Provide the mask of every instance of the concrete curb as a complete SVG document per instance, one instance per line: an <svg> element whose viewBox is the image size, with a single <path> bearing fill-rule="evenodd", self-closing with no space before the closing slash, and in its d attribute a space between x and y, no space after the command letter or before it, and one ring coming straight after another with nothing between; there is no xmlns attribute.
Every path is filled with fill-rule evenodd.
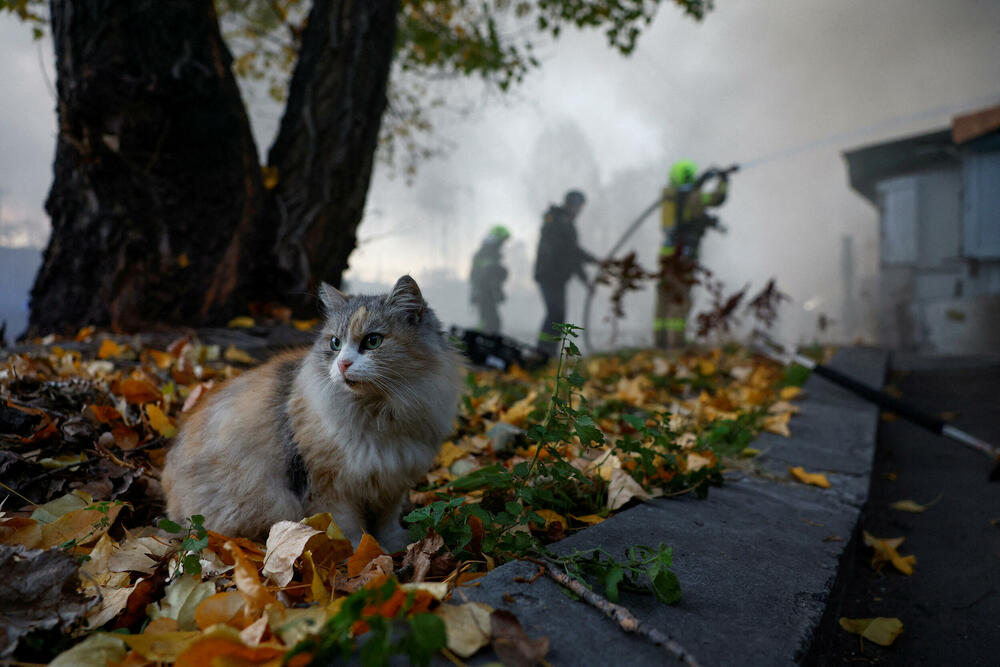
<svg viewBox="0 0 1000 667"><path fill-rule="evenodd" d="M867 496L876 440L878 408L815 376L804 386L809 395L791 422L792 438L763 434L753 445L764 452L759 458L763 474L742 474L711 490L708 499L655 500L636 507L557 543L554 550L561 553L599 547L621 555L629 545L666 543L674 548L674 570L680 579L684 599L673 608L659 603L651 596L624 593L620 601L645 622L672 636L703 665L787 665L805 658L827 606L842 557L849 544ZM556 665L662 665L671 662L662 650L643 639L628 635L593 608L564 596L552 581L542 577L530 584L515 582L515 577L532 578L536 569L532 564L515 562L504 565L480 580L480 587L462 589L454 601L475 600L515 612L530 636L546 635L550 641L549 661ZM869 384L882 385L889 355L871 348L847 348L837 352L831 365ZM797 465L826 474L833 488L825 490L789 481L787 467ZM471 664L480 664L497 659L492 654L477 656Z"/></svg>

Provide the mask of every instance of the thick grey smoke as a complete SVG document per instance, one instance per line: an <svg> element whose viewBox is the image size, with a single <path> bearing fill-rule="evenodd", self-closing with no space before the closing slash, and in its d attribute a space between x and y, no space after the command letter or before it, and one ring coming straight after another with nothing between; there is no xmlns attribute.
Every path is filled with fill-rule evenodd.
<svg viewBox="0 0 1000 667"><path fill-rule="evenodd" d="M599 34L570 33L548 49L544 64L505 104L488 103L465 120L442 115L437 128L456 149L446 158L425 162L412 185L378 168L348 277L359 289L388 285L402 272L412 272L447 322L475 324L465 283L472 254L491 225L504 222L514 234L505 248L512 274L503 315L507 332L530 338L542 317L541 301L530 275L542 212L573 186L586 190L589 201L578 222L583 246L602 256L630 221L657 196L671 162L684 156L704 166L743 162L819 142L812 151L788 151L785 157L762 161L734 177L729 201L719 212L729 234L709 234L702 247L703 261L734 290L748 282L759 288L773 275L794 301L784 307L780 333L791 341L872 339L877 247L876 211L848 188L841 150L948 125L951 112L921 115L921 111L1000 96L995 64L1000 61L1000 4L992 0L837 0L785 0L762 3L720 2L702 24L692 23L667 2L630 59L610 52ZM48 223L40 208L51 179L55 117L35 46L23 27L4 17L0 37L8 48L0 68L7 93L0 101L0 192L3 221L25 223L42 238ZM619 343L648 342L652 299L649 292L628 297ZM248 89L250 111L262 150L268 146L281 112L263 95ZM661 235L654 216L629 244L650 267ZM608 344L610 328L600 322L607 307L599 301L594 308L595 342ZM575 285L570 294L570 318L578 322L583 290ZM821 311L836 321L830 330L818 333L815 320ZM853 259L850 282L844 278L845 243Z"/></svg>

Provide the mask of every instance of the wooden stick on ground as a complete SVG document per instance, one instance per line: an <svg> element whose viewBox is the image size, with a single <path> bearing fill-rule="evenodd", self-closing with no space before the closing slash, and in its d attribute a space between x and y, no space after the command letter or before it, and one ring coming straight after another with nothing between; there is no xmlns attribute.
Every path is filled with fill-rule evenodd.
<svg viewBox="0 0 1000 667"><path fill-rule="evenodd" d="M691 667L700 667L699 663L690 653L667 634L644 624L625 607L611 602L601 595L589 589L577 580L564 573L553 568L549 563L534 559L526 559L539 566L545 575L567 588L586 602L616 622L623 631L640 635L665 649L678 660Z"/></svg>

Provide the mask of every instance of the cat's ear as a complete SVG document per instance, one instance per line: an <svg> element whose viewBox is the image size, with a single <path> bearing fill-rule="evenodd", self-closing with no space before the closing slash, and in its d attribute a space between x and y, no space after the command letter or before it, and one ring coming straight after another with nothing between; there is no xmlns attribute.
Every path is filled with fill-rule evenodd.
<svg viewBox="0 0 1000 667"><path fill-rule="evenodd" d="M319 289L319 296L324 309L328 313L333 311L343 306L347 303L349 296L328 283L322 282Z"/></svg>
<svg viewBox="0 0 1000 667"><path fill-rule="evenodd" d="M422 318L424 310L424 300L416 282L409 274L400 277L387 298L387 303L393 310L401 313L414 324L419 323Z"/></svg>

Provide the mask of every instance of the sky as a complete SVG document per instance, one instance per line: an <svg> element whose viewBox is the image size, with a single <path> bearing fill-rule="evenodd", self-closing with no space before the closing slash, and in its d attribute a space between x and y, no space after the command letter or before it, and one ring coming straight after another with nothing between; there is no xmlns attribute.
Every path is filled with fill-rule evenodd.
<svg viewBox="0 0 1000 667"><path fill-rule="evenodd" d="M628 59L607 48L600 34L571 32L543 49L543 65L507 98L470 94L473 110L466 118L445 115L434 118L452 150L444 157L423 163L412 182L377 167L347 280L360 287L392 283L401 273L413 274L444 321L467 325L476 323L463 285L472 255L489 227L500 222L510 227L508 301L501 310L506 332L527 338L542 318L541 300L530 275L542 212L572 187L586 191L589 200L578 221L583 246L603 257L635 216L656 198L672 161L687 157L704 166L740 163L746 167L732 178L729 201L717 211L728 233L709 233L702 246L702 260L730 289L762 287L772 276L792 300L783 307L779 335L787 341L875 339L878 234L876 209L849 188L843 150L948 126L954 114L1000 102L1000 3L989 0L775 0L761 4L720 0L702 23L692 22L666 1ZM5 16L0 22L5 58L0 61L0 118L0 244L44 243L48 225L41 207L51 179L55 124L50 43L33 43L26 29ZM648 342L653 295L649 291L629 296L617 345ZM247 105L264 155L280 116L280 109L250 91ZM651 268L661 234L652 217L629 244ZM603 295L600 291L591 326L600 347L612 344ZM844 244L849 242L855 264L853 285L845 287L841 269ZM570 290L569 318L578 322L584 291L578 284ZM835 320L829 331L816 330L820 311Z"/></svg>

